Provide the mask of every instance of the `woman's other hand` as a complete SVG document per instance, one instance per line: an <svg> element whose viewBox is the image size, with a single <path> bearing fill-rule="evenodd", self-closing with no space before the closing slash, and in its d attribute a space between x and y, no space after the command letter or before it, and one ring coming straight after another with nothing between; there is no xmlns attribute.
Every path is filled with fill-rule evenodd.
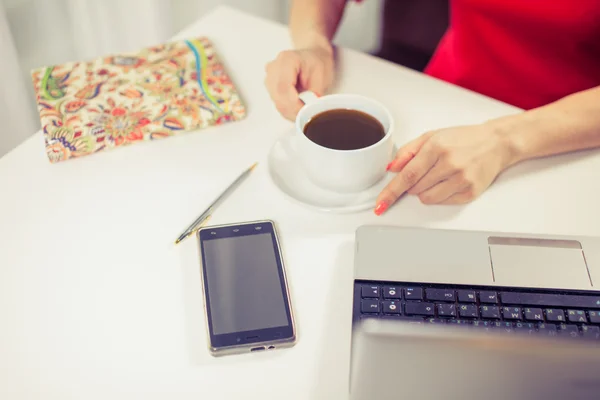
<svg viewBox="0 0 600 400"><path fill-rule="evenodd" d="M455 127L429 132L408 143L399 150L395 158L388 166L388 170L397 174L394 178L383 190L377 198L375 213L381 215L405 193L417 195L423 204L462 204L472 201L488 188L500 173L515 162L514 152L508 138L492 124Z"/></svg>
<svg viewBox="0 0 600 400"><path fill-rule="evenodd" d="M333 82L334 76L334 61L333 48L327 44L320 44L306 49L285 51L280 53L275 60L271 61L266 67L266 75L265 84L271 98L280 114L293 121L303 104L298 97L302 91L310 90L319 96L323 95Z"/></svg>

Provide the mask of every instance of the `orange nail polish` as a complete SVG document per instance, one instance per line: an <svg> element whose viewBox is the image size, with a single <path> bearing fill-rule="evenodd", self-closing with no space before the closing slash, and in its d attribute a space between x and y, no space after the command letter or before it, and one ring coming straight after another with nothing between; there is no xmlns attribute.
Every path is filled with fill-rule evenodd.
<svg viewBox="0 0 600 400"><path fill-rule="evenodd" d="M383 202L378 203L374 211L375 214L379 216L380 215L382 214L388 209L389 205L386 201L381 201Z"/></svg>

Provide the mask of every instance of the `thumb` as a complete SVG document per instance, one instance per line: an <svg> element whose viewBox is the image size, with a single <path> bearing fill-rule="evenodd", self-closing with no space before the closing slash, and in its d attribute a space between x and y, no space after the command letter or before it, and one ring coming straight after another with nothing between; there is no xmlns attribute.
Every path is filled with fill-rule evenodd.
<svg viewBox="0 0 600 400"><path fill-rule="evenodd" d="M311 91L318 96L321 96L325 94L332 82L333 78L333 60L327 59L327 56L321 54L316 50L312 50L312 54L306 56L307 58L301 65L298 77L298 86L301 91Z"/></svg>
<svg viewBox="0 0 600 400"><path fill-rule="evenodd" d="M386 168L387 171L394 172L400 172L415 156L419 152L422 147L433 134L433 132L428 132L414 139L403 146L398 150L394 159L390 162Z"/></svg>
<svg viewBox="0 0 600 400"><path fill-rule="evenodd" d="M297 88L299 92L306 91L310 91L319 97L324 95L328 88L327 79L322 71L311 71L310 76L307 72L301 71L299 79Z"/></svg>

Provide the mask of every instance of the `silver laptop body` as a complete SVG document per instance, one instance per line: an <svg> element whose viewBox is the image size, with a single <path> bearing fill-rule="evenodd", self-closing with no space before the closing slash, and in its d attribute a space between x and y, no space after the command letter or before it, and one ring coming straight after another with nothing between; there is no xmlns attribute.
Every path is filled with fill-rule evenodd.
<svg viewBox="0 0 600 400"><path fill-rule="evenodd" d="M482 232L384 226L362 226L356 230L354 279L460 284L496 286L590 290L600 289L600 238Z"/></svg>
<svg viewBox="0 0 600 400"><path fill-rule="evenodd" d="M350 396L352 400L381 399L600 399L600 341L570 340L566 338L517 335L442 324L413 324L388 318L356 318L354 314L350 379ZM497 287L497 292L521 288L563 290L578 294L600 295L600 238L446 230L385 226L362 226L356 232L354 277L357 282L398 282L419 285L433 284Z"/></svg>
<svg viewBox="0 0 600 400"><path fill-rule="evenodd" d="M353 335L350 376L350 400L398 400L402 399L435 400L441 399L454 400L592 400L600 398L600 346L579 341L506 335L499 333L486 334L482 332L437 325L417 325L385 320L369 319L355 325Z"/></svg>

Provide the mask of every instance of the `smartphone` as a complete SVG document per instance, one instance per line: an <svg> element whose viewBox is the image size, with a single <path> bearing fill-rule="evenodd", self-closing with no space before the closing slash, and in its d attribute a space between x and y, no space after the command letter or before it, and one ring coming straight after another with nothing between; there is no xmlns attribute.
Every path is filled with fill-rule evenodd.
<svg viewBox="0 0 600 400"><path fill-rule="evenodd" d="M215 356L266 350L292 346L296 341L296 331L283 259L275 224L270 220L206 227L200 229L197 233L199 248L206 323L208 332L210 353Z"/></svg>

